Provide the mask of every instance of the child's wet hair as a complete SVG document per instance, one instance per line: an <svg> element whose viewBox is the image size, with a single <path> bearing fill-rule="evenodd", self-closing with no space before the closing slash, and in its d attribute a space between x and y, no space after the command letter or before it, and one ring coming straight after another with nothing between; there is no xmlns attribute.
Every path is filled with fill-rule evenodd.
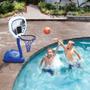
<svg viewBox="0 0 90 90"><path fill-rule="evenodd" d="M47 48L47 51L50 50L54 51L52 52L55 53L55 51L51 48Z"/></svg>

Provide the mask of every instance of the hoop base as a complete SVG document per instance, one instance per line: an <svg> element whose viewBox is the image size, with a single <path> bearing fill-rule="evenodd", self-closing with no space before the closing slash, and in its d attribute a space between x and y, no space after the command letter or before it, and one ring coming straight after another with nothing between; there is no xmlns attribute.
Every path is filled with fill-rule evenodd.
<svg viewBox="0 0 90 90"><path fill-rule="evenodd" d="M24 57L20 57L20 55L18 51L16 50L10 50L5 53L3 61L6 63L23 63L25 61Z"/></svg>

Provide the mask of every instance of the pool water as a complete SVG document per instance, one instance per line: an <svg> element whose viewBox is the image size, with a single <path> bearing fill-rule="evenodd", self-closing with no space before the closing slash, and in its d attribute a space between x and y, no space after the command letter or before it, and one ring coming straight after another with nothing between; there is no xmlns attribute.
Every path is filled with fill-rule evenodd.
<svg viewBox="0 0 90 90"><path fill-rule="evenodd" d="M39 51L34 55L32 56L28 62L28 63L25 64L17 77L13 86L13 90L89 90L90 88L90 39L85 39L85 38L83 39L73 39L75 42L75 47L80 54L84 61L81 64L81 68L76 68L76 67L71 70L68 70L68 66L67 62L66 64L67 60L65 56L64 51L60 46L60 49L57 54L56 57L63 62L65 66L61 68L59 72L52 76L48 73L42 73L40 68L39 66L40 62L44 56L46 52L46 48L43 49ZM57 45L55 44L52 45L48 47L50 47L54 49L55 49ZM67 43L67 41L63 42L66 43Z"/></svg>

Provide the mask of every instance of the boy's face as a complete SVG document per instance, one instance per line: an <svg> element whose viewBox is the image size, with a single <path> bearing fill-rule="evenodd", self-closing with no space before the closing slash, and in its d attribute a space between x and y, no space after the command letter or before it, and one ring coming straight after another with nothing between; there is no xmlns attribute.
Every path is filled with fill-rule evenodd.
<svg viewBox="0 0 90 90"><path fill-rule="evenodd" d="M51 56L53 55L53 50L52 49L48 49L47 54Z"/></svg>
<svg viewBox="0 0 90 90"><path fill-rule="evenodd" d="M68 41L68 46L69 48L73 48L74 44L75 43L69 43Z"/></svg>

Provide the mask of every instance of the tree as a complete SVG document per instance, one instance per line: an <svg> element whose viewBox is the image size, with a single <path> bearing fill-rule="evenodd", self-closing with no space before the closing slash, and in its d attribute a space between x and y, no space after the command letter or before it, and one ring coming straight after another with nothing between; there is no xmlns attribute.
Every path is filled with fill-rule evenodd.
<svg viewBox="0 0 90 90"><path fill-rule="evenodd" d="M90 2L90 0L87 0L87 2Z"/></svg>

